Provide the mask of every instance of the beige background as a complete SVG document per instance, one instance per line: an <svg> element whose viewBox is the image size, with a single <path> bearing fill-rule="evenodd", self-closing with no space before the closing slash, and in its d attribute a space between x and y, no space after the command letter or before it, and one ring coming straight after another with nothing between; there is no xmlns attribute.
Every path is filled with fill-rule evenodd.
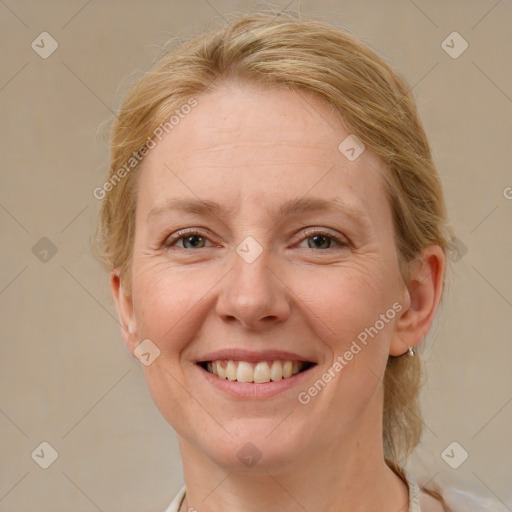
<svg viewBox="0 0 512 512"><path fill-rule="evenodd" d="M0 0L0 127L1 153L0 224L3 236L0 278L1 335L0 380L0 511L163 511L182 483L181 464L174 433L156 410L145 387L140 365L123 347L106 276L91 255L88 242L99 204L91 192L103 182L107 167L106 133L101 127L112 115L134 69L147 67L166 38L196 35L210 19L233 11L253 9L254 3L219 0L111 1L46 1ZM512 1L330 1L279 2L275 5L297 9L351 30L400 69L414 89L446 191L450 218L458 239L468 249L459 261L450 262L450 283L444 306L424 349L428 378L424 394L425 432L423 443L411 465L418 473L441 483L454 481L480 494L503 501L512 511L512 382L511 371L512 265L512 174ZM470 454L458 469L451 469L440 456L442 451L455 440ZM450 57L440 45L451 32L458 31L470 46L457 60ZM31 47L31 42L45 30L60 44L50 58L42 59ZM47 470L42 469L30 455L45 440L60 456ZM47 236L58 250L41 261L45 242L37 242Z"/></svg>

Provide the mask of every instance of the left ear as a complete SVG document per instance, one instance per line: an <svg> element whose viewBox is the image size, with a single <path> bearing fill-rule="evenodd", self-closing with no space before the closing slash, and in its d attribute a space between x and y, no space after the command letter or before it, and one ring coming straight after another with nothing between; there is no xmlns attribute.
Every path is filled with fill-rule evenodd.
<svg viewBox="0 0 512 512"><path fill-rule="evenodd" d="M392 357L404 354L410 347L416 347L421 343L431 327L443 290L445 263L445 255L440 246L432 245L423 250L419 261L411 262L411 272L405 295L404 308L396 322L389 353Z"/></svg>
<svg viewBox="0 0 512 512"><path fill-rule="evenodd" d="M123 339L128 349L132 354L138 344L137 331L137 325L133 308L133 299L131 293L131 291L126 289L121 279L117 270L112 270L110 274L110 288L117 308Z"/></svg>

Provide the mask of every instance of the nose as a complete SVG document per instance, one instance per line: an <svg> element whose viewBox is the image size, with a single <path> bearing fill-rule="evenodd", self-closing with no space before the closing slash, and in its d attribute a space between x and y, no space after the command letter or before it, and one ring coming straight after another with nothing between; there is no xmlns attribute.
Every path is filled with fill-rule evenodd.
<svg viewBox="0 0 512 512"><path fill-rule="evenodd" d="M232 269L222 281L222 287L216 305L216 312L225 322L238 323L250 330L261 330L284 321L290 316L290 294L287 286L280 277L277 271L270 268L269 259L266 254L269 250L265 250L255 261L248 263L236 253L234 256Z"/></svg>

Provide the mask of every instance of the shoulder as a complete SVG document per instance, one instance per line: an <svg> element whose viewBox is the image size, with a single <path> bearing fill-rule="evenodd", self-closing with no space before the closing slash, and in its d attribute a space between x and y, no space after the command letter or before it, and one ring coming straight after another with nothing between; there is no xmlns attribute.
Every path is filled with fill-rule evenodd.
<svg viewBox="0 0 512 512"><path fill-rule="evenodd" d="M422 488L419 493L419 497L421 508L421 512L486 512L491 510L494 512L510 512L509 508L505 506L503 502L499 502L491 496L485 496L476 494L460 486L447 485L435 490L426 489Z"/></svg>
<svg viewBox="0 0 512 512"><path fill-rule="evenodd" d="M510 508L506 506L504 502L500 500L499 501L493 496L489 494L480 494L468 489L468 485L464 486L452 486L445 488L443 496L448 506L448 512L485 512L489 511L496 512L510 512Z"/></svg>
<svg viewBox="0 0 512 512"><path fill-rule="evenodd" d="M443 505L441 501L431 495L427 492L421 489L419 496L421 508L421 512L449 512Z"/></svg>

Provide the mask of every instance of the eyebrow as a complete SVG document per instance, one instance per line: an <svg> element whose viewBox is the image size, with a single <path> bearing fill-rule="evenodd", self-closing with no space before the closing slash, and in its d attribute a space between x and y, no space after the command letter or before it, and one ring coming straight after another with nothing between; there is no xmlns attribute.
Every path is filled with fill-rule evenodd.
<svg viewBox="0 0 512 512"><path fill-rule="evenodd" d="M340 212L364 225L368 224L370 220L369 216L366 211L356 206L340 201L337 197L330 200L318 198L311 198L303 197L289 200L282 204L275 210L271 212L274 216L279 218L295 214L311 213L318 212ZM228 215L233 212L228 212L219 204L213 201L190 198L175 198L168 201L163 205L152 208L148 213L147 218L164 213L177 211L202 216L210 216L221 217L227 213Z"/></svg>

